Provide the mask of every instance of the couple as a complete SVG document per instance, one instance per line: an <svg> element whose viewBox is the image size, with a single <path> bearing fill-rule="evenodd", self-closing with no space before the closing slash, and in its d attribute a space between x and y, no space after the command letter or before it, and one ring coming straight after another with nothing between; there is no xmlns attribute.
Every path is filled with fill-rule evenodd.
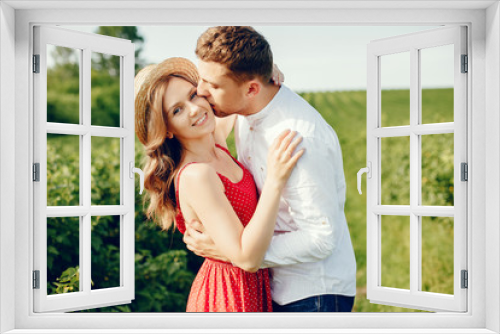
<svg viewBox="0 0 500 334"><path fill-rule="evenodd" d="M148 216L155 215L162 229L168 229L174 221L189 249L206 258L192 285L187 312L219 311L226 312L348 312L352 309L356 288L356 262L344 213L345 189L341 150L336 134L315 109L285 86L272 84L273 59L270 46L263 36L250 27L211 27L199 37L196 50L199 61L198 71L192 63L182 58L171 58L142 70L136 77L136 133L146 150L145 185L150 197ZM234 159L227 150L226 139L234 125L238 159Z"/></svg>

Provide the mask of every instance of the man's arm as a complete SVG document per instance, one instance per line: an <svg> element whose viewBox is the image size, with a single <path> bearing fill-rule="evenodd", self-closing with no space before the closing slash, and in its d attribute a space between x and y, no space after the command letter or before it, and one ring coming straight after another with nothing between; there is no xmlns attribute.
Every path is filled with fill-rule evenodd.
<svg viewBox="0 0 500 334"><path fill-rule="evenodd" d="M275 234L267 251L261 267L273 267L308 262L316 262L322 260L331 255L347 231L344 212L345 194L345 183L343 171L341 150L336 135L332 135L329 139L304 138L303 144L307 152L298 164L291 177L282 195L282 203L283 207L280 211L288 211L288 216L280 213L278 224L287 224L287 219L292 221L293 231Z"/></svg>

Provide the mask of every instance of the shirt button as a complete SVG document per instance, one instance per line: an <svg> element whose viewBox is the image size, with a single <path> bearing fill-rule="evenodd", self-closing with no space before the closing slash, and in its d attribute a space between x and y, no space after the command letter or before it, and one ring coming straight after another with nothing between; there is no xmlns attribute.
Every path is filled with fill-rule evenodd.
<svg viewBox="0 0 500 334"><path fill-rule="evenodd" d="M263 167L259 168L262 170L260 171L264 171L264 168Z"/></svg>
<svg viewBox="0 0 500 334"><path fill-rule="evenodd" d="M249 155L247 159L250 160L251 160L251 157Z"/></svg>
<svg viewBox="0 0 500 334"><path fill-rule="evenodd" d="M252 131L255 129L252 127L250 127L249 130Z"/></svg>

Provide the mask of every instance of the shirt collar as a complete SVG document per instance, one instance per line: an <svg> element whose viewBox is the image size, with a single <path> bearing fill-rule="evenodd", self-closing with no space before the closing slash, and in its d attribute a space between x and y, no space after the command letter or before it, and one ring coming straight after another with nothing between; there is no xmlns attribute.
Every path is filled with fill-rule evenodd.
<svg viewBox="0 0 500 334"><path fill-rule="evenodd" d="M258 121L262 120L271 114L271 111L277 107L283 99L285 94L285 89L287 89L287 87L286 87L282 84L279 90L270 102L260 111L256 113L251 115L245 116L248 122L252 124Z"/></svg>

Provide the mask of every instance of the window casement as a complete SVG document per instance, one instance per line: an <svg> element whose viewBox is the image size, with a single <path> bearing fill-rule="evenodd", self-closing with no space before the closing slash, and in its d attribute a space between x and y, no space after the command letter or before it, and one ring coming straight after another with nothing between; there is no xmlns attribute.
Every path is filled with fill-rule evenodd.
<svg viewBox="0 0 500 334"><path fill-rule="evenodd" d="M133 166L135 157L134 152L133 86L134 68L134 44L126 40L44 26L35 26L34 31L33 78L34 86L34 224L34 312L70 311L128 303L134 298L134 235L135 203ZM95 114L105 112L91 108L92 60L96 55L116 56L119 63L119 73L114 73L121 93L116 103L120 114L114 122L100 123ZM92 283L92 258L92 230L97 223L97 217L109 219L119 232L115 238L117 265L114 284L96 290ZM75 57L65 65L74 65L77 86L75 90L75 103L67 105L60 109L73 114L74 122L55 122L48 118L47 107L47 95L57 93L49 86L64 78L55 77L49 78L49 65L52 54L58 51L65 54L66 58ZM60 290L49 289L47 279L50 267L48 252L59 256L51 256L52 261L66 261L73 269L70 279L74 281L73 285ZM100 148L101 155L103 146L119 166L105 179L99 179L100 167L93 164L94 151ZM56 149L78 151L76 165L69 173L61 175L56 169L71 169L69 160L47 163ZM48 245L48 232L60 239L69 239L79 245L77 254L65 254L54 245ZM118 181L113 185L120 194L112 204L94 188L100 188L100 182L111 182L112 178ZM65 187L72 186L78 189L71 200L65 200L57 190L65 180L61 176L72 177L76 184L67 183ZM57 138L60 145L48 154L49 139Z"/></svg>
<svg viewBox="0 0 500 334"><path fill-rule="evenodd" d="M467 72L464 60L467 55L466 38L466 27L454 26L374 41L368 47L367 122L367 160L371 175L367 180L367 296L372 302L435 311L467 311L465 276L467 272L467 183L462 172L462 166L467 166ZM453 278L449 288L438 288L427 282L423 264L430 251L443 245L449 244L445 252L454 254L449 261ZM388 119L389 104L384 104L384 98L388 98L384 84L384 77L390 70L398 72L409 87L409 96L401 97L402 102L398 105L400 118ZM442 103L437 109L425 103L426 86L437 85L426 78L427 71L442 71L444 75L448 74L452 88L436 90ZM442 184L426 184L426 177L430 174L436 175L444 170L449 171L448 180ZM388 250L384 249L384 243L391 238L391 231L397 231L406 238L398 240L400 248ZM391 263L390 255L405 248L410 249L407 263ZM384 279L391 271L407 278L392 286L384 284ZM395 271L395 266L408 268L404 271ZM425 243L425 238L432 238L434 243ZM430 150L436 151L438 156L431 156ZM435 251L436 256L449 256ZM426 268L427 273L438 268Z"/></svg>

